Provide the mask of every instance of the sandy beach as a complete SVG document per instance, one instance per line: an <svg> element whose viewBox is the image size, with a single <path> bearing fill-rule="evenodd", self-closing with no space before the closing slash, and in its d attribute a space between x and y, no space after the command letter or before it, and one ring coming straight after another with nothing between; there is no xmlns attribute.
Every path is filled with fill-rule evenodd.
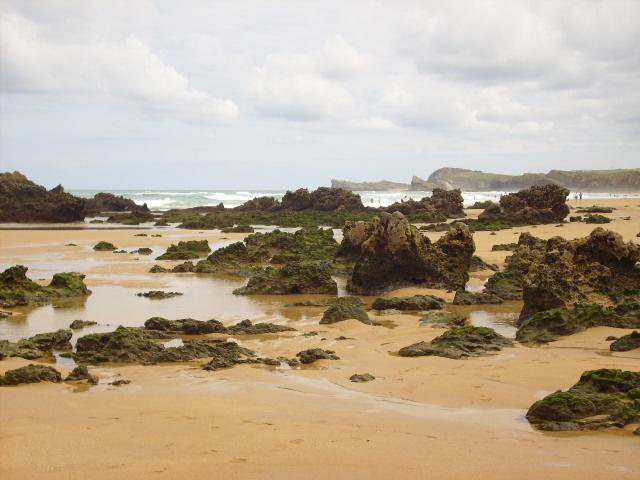
<svg viewBox="0 0 640 480"><path fill-rule="evenodd" d="M217 319L228 325L246 318L293 326L296 332L234 338L241 344L265 356L293 356L302 349L317 347L334 350L341 360L324 360L299 369L250 365L212 372L202 371L199 362L164 365L105 365L93 369L103 382L94 388L45 383L0 389L0 478L182 478L202 475L230 478L325 478L334 474L342 478L449 478L612 479L637 479L640 475L639 437L630 434L638 424L616 431L547 433L533 429L523 416L531 403L549 393L572 386L583 371L600 367L638 371L640 351L610 352L606 336L627 334L632 330L596 327L540 347L517 345L494 355L464 360L429 357L406 358L395 355L400 347L439 336L444 330L420 325L419 315L370 313L381 326L371 326L352 320L330 325L318 325L323 307L289 307L289 303L323 296L234 296L231 292L247 280L233 276L148 273L157 256L177 240L208 240L213 250L242 239L246 235L170 228L57 230L53 229L0 230L0 267L24 264L30 277L45 284L56 271L84 272L91 297L35 308L15 308L11 317L0 320L0 338L13 340L68 326L75 318L99 322L73 335L112 330L118 325L141 326L148 317ZM502 267L508 252L490 250L494 244L515 242L524 230L544 239L557 235L570 239L588 235L597 225L568 223L474 233L476 252L485 262ZM449 310L469 312L472 324L490 326L513 339L520 301L501 305L449 306ZM602 227L619 232L626 241L640 242L640 199L599 199L596 204L613 207L612 222ZM149 246L152 256L93 251L92 246L102 239L126 250ZM134 294L149 289L179 290L184 296L158 301L138 297ZM389 294L431 293L452 301L453 292L407 287ZM0 362L0 373L32 362L12 357ZM469 288L479 288L493 271L472 272ZM376 381L359 384L348 381L353 373L375 374ZM131 384L119 387L105 385L110 378L130 378ZM593 205L593 200L569 201L571 208ZM62 358L57 366L64 374L74 366ZM426 233L433 241L443 234ZM471 218L481 211L466 210ZM342 293L345 280L337 279ZM316 336L300 335L317 330Z"/></svg>

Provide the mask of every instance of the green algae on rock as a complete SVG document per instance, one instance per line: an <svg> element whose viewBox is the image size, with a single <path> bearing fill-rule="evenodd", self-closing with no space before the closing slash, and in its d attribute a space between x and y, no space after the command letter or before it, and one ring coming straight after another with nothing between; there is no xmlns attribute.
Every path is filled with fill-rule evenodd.
<svg viewBox="0 0 640 480"><path fill-rule="evenodd" d="M375 376L372 375L368 373L363 373L365 374L354 374L350 377L350 381L356 383L360 383L367 382L375 380Z"/></svg>
<svg viewBox="0 0 640 480"><path fill-rule="evenodd" d="M399 297L382 297L378 298L373 302L372 307L375 310L386 310L390 309L394 310L409 311L441 310L445 308L445 302L442 298L429 295L413 295L415 296Z"/></svg>
<svg viewBox="0 0 640 480"><path fill-rule="evenodd" d="M541 430L560 431L590 430L613 427L620 427L640 421L640 372L623 371L616 369L601 369L584 372L579 381L566 392L559 391L551 394L536 402L530 407L526 415L527 420Z"/></svg>
<svg viewBox="0 0 640 480"><path fill-rule="evenodd" d="M440 310L434 310L428 312L420 318L420 326L430 326L436 328L443 328L460 327L468 325L468 320L466 316L461 314Z"/></svg>
<svg viewBox="0 0 640 480"><path fill-rule="evenodd" d="M189 241L179 241L177 245L173 244L169 247L165 253L155 258L158 260L186 260L198 258L212 251L207 240L191 240Z"/></svg>
<svg viewBox="0 0 640 480"><path fill-rule="evenodd" d="M160 317L152 317L145 322L144 327L147 330L185 334L192 334L192 335L213 333L243 335L253 335L294 331L295 329L287 326L269 323L253 323L248 319L227 327L219 321L214 319L204 321L200 321L192 319L186 319L170 320Z"/></svg>
<svg viewBox="0 0 640 480"><path fill-rule="evenodd" d="M446 358L457 359L474 356L478 356L490 352L500 351L504 347L513 347L513 342L497 333L493 329L486 327L464 326L462 327L454 327L434 339L430 342L420 342L401 348L398 352L400 356L410 357L419 356L441 356Z"/></svg>
<svg viewBox="0 0 640 480"><path fill-rule="evenodd" d="M62 381L62 377L60 373L52 367L48 366L33 364L29 364L29 365L7 371L4 375L0 375L0 386L7 386L23 384L36 383L47 381L55 383L58 383Z"/></svg>
<svg viewBox="0 0 640 480"><path fill-rule="evenodd" d="M75 272L55 273L48 286L42 286L31 280L26 275L28 268L21 265L17 265L7 269L0 274L0 306L7 308L19 306L38 305L49 303L56 299L61 298L90 295L91 291L84 284L85 275Z"/></svg>
<svg viewBox="0 0 640 480"><path fill-rule="evenodd" d="M340 297L335 300L324 313L319 323L322 324L331 324L350 319L354 319L366 324L372 324L361 300L357 297Z"/></svg>
<svg viewBox="0 0 640 480"><path fill-rule="evenodd" d="M337 285L331 276L331 268L329 264L324 262L302 262L298 264L287 265L281 268L267 267L256 272L249 280L246 286L233 291L236 295L260 294L337 294Z"/></svg>
<svg viewBox="0 0 640 480"><path fill-rule="evenodd" d="M113 251L117 250L117 247L113 244L109 242L105 241L101 241L94 245L93 250L98 251Z"/></svg>
<svg viewBox="0 0 640 480"><path fill-rule="evenodd" d="M459 290L457 290L453 302L454 305L464 305L487 304L500 304L504 302L502 298L496 295L491 293L479 292L471 292Z"/></svg>
<svg viewBox="0 0 640 480"><path fill-rule="evenodd" d="M309 364L314 362L318 360L340 360L333 350L326 350L318 348L312 348L297 353L296 355L302 364Z"/></svg>
<svg viewBox="0 0 640 480"><path fill-rule="evenodd" d="M622 336L610 344L610 350L613 351L622 352L629 351L640 348L640 331L634 331L627 335Z"/></svg>

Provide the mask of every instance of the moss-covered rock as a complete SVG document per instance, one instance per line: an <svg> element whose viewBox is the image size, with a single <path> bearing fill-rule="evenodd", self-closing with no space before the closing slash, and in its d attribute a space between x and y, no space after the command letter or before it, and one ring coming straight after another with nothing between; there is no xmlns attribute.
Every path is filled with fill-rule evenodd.
<svg viewBox="0 0 640 480"><path fill-rule="evenodd" d="M85 365L77 365L72 371L65 379L65 383L67 381L77 382L84 381L86 380L89 384L97 385L99 381L98 377L95 376L90 373L88 367Z"/></svg>
<svg viewBox="0 0 640 480"><path fill-rule="evenodd" d="M473 356L478 356L490 352L500 351L505 347L509 347L513 346L513 342L499 334L490 328L484 327L465 326L463 327L454 327L434 339L430 342L419 342L406 347L401 348L398 352L400 356L412 357L417 356L441 356L446 358L457 359Z"/></svg>
<svg viewBox="0 0 640 480"><path fill-rule="evenodd" d="M445 301L441 298L429 295L413 295L415 296L401 297L382 297L378 298L373 302L372 307L375 310L385 310L389 309L407 311L441 310L445 308Z"/></svg>
<svg viewBox="0 0 640 480"><path fill-rule="evenodd" d="M583 216L583 220L585 223L594 224L602 224L609 223L612 221L610 218L603 215L597 214L592 214L584 217Z"/></svg>
<svg viewBox="0 0 640 480"><path fill-rule="evenodd" d="M255 231L253 227L249 225L236 225L232 227L224 227L221 229L222 233L254 233L254 230Z"/></svg>
<svg viewBox="0 0 640 480"><path fill-rule="evenodd" d="M574 334L595 326L606 326L620 328L640 328L640 301L636 298L629 298L613 307L608 307L598 304L577 304L573 309L561 308L555 308L537 313L521 322L516 333L516 339L521 342L537 342L541 343L554 341L559 337Z"/></svg>
<svg viewBox="0 0 640 480"><path fill-rule="evenodd" d="M62 377L60 373L52 367L33 364L7 371L4 375L0 375L0 386L6 386L23 384L36 383L47 381L55 383L58 383L62 381Z"/></svg>
<svg viewBox="0 0 640 480"><path fill-rule="evenodd" d="M246 286L235 290L234 294L244 295L251 294L337 294L337 285L331 276L331 268L329 264L322 262L304 262L297 264L287 265L282 268L267 267L258 271L249 280Z"/></svg>
<svg viewBox="0 0 640 480"><path fill-rule="evenodd" d="M350 377L350 381L356 383L360 383L367 382L375 380L375 376L372 375L368 373L363 373L365 374L354 374Z"/></svg>
<svg viewBox="0 0 640 480"><path fill-rule="evenodd" d="M157 290L152 290L150 291L137 293L137 296L152 299L162 299L171 298L177 296L181 296L184 294L181 292L168 292Z"/></svg>
<svg viewBox="0 0 640 480"><path fill-rule="evenodd" d="M455 295L453 302L453 304L458 305L492 304L500 304L504 302L502 298L496 295L491 293L481 292L470 292L466 291L458 290Z"/></svg>
<svg viewBox="0 0 640 480"><path fill-rule="evenodd" d="M224 368L231 368L237 364L246 363L257 363L254 352L241 346L234 342L216 342L207 354L213 358L201 368L205 370L212 371Z"/></svg>
<svg viewBox="0 0 640 480"><path fill-rule="evenodd" d="M323 314L320 324L331 324L350 319L354 319L366 324L372 324L361 300L357 297L340 297L333 302L333 303Z"/></svg>
<svg viewBox="0 0 640 480"><path fill-rule="evenodd" d="M141 255L151 255L153 252L151 248L144 247L140 247L142 248L139 248L133 252Z"/></svg>
<svg viewBox="0 0 640 480"><path fill-rule="evenodd" d="M78 330L84 328L88 326L92 326L97 324L97 322L93 321L88 321L77 319L79 320L74 320L69 326L70 329L74 330Z"/></svg>
<svg viewBox="0 0 640 480"><path fill-rule="evenodd" d="M207 240L191 240L189 241L180 241L177 245L173 244L169 247L165 253L156 258L159 260L185 260L194 259L212 252Z"/></svg>
<svg viewBox="0 0 640 480"><path fill-rule="evenodd" d="M477 272L487 270L497 271L499 269L496 265L488 264L480 257L474 254L471 258L471 264L470 262L469 272Z"/></svg>
<svg viewBox="0 0 640 480"><path fill-rule="evenodd" d="M621 337L610 344L610 351L628 351L640 348L640 331L634 331L627 335Z"/></svg>
<svg viewBox="0 0 640 480"><path fill-rule="evenodd" d="M491 250L494 251L511 251L515 250L518 246L518 243L512 243L514 242L510 243L500 244L495 244L493 245Z"/></svg>
<svg viewBox="0 0 640 480"><path fill-rule="evenodd" d="M117 250L117 247L113 244L109 242L105 241L101 241L94 245L93 250L98 251L113 251Z"/></svg>
<svg viewBox="0 0 640 480"><path fill-rule="evenodd" d="M287 326L269 323L253 323L249 320L244 320L234 325L227 327L219 321L214 319L206 321L201 321L190 319L169 320L161 317L154 317L147 320L144 325L145 329L150 330L175 333L180 334L202 334L215 333L239 335L252 335L284 332L289 331L295 331L295 329Z"/></svg>
<svg viewBox="0 0 640 480"><path fill-rule="evenodd" d="M45 304L59 298L89 295L91 293L84 283L84 275L76 272L56 273L53 277L49 285L44 287L26 277L27 267L17 265L9 268L0 274L0 307L10 307Z"/></svg>
<svg viewBox="0 0 640 480"><path fill-rule="evenodd" d="M445 328L460 327L468 325L468 320L466 316L461 314L440 310L433 310L435 311L430 311L421 317L420 322L420 326L429 326L437 328Z"/></svg>
<svg viewBox="0 0 640 480"><path fill-rule="evenodd" d="M577 383L566 392L559 391L551 394L533 404L528 411L526 417L530 422L543 430L561 431L572 430L595 429L613 427L622 427L627 424L640 421L640 372L635 372L612 369L602 369L584 372Z"/></svg>

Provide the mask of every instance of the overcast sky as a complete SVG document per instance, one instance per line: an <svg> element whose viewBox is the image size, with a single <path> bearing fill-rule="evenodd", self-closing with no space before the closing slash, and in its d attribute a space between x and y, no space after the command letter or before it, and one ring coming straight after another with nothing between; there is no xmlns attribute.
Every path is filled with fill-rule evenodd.
<svg viewBox="0 0 640 480"><path fill-rule="evenodd" d="M69 188L279 188L328 184L331 178L409 181L412 175L425 177L436 168L450 166L514 173L560 169L640 167L640 1L380 1L334 0L310 1L175 1L3 0L0 4L0 163L3 170L19 170L49 187L61 182Z"/></svg>

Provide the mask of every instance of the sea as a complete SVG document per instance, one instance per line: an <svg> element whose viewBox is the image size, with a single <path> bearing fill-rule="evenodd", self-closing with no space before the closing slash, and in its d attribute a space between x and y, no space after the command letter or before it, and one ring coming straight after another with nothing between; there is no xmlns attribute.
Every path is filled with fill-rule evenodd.
<svg viewBox="0 0 640 480"><path fill-rule="evenodd" d="M280 200L287 190L158 190L154 189L126 190L102 190L67 190L73 194L81 197L90 198L99 192L108 192L128 198L141 205L146 203L149 209L157 211L163 211L171 209L179 209L200 206L213 206L222 203L228 208L236 207L256 197L270 196ZM431 195L431 191L355 191L360 195L365 206L378 207L386 207L397 201L412 199L417 200ZM491 200L496 201L507 192L489 191L491 192L463 192L464 204L469 206L477 201ZM583 193L583 199L593 199L639 197L637 194ZM573 199L577 192L571 192L569 198Z"/></svg>

